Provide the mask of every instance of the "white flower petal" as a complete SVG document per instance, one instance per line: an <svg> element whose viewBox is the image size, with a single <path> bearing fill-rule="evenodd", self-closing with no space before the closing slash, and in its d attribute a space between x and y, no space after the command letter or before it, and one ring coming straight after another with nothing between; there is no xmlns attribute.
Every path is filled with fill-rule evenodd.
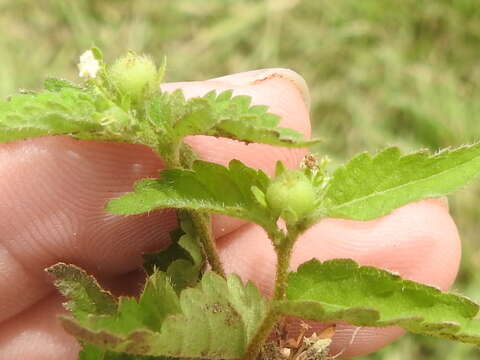
<svg viewBox="0 0 480 360"><path fill-rule="evenodd" d="M100 63L95 57L92 51L90 50L89 50L85 52L80 56L80 61L78 65L79 71L79 76L82 77L86 77L95 78L97 73L100 69Z"/></svg>

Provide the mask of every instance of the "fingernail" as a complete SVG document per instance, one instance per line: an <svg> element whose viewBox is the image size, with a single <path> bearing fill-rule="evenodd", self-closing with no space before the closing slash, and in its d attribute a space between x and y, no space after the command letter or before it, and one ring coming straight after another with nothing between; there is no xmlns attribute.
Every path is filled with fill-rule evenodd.
<svg viewBox="0 0 480 360"><path fill-rule="evenodd" d="M292 70L284 68L273 68L269 69L257 70L230 75L217 78L211 80L227 82L232 85L253 85L258 84L273 78L281 78L290 81L300 93L304 102L308 108L310 108L311 100L308 86L304 78L296 72Z"/></svg>

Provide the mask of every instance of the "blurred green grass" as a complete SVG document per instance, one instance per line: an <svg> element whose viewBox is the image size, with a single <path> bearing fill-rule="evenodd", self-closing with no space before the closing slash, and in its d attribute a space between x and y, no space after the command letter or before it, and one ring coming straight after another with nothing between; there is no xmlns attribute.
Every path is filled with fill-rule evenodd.
<svg viewBox="0 0 480 360"><path fill-rule="evenodd" d="M196 80L263 67L289 67L302 74L310 85L312 98L312 119L315 133L326 140L316 151L330 154L336 163L362 150L373 150L390 145L398 145L406 151L423 147L432 149L465 143L480 138L480 127L477 118L480 107L480 67L477 60L480 46L480 8L477 0L383 0L305 0L238 1L232 0L138 0L134 1L120 0L0 0L0 99L21 88L39 88L47 74L76 80L76 64L79 54L93 44L101 47L110 60L129 49L148 53L158 59L168 55L167 81ZM454 288L480 301L480 248L478 244L480 183L454 195L449 202L463 239L464 253L461 273ZM480 352L473 347L418 336L408 335L393 345L363 359L479 359Z"/></svg>

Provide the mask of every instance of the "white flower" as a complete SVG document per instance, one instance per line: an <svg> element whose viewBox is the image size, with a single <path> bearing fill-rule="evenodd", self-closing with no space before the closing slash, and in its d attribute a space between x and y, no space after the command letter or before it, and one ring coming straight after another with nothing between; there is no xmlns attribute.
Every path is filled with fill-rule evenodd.
<svg viewBox="0 0 480 360"><path fill-rule="evenodd" d="M79 76L82 77L86 77L95 78L97 73L100 69L100 63L95 57L92 51L90 50L89 50L85 52L80 56L80 61L78 65L79 71Z"/></svg>

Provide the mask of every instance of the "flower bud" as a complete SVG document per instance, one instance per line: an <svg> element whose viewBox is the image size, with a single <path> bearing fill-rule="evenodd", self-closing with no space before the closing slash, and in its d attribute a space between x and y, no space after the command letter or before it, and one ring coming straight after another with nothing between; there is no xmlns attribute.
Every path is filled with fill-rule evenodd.
<svg viewBox="0 0 480 360"><path fill-rule="evenodd" d="M289 218L285 220L297 221L306 216L315 209L316 192L315 188L302 171L296 170L294 171L286 171L276 178L268 187L266 193L266 200L269 207L280 216Z"/></svg>
<svg viewBox="0 0 480 360"><path fill-rule="evenodd" d="M156 88L158 84L158 74L157 69L153 61L148 56L140 56L130 51L126 56L119 58L111 67L109 72L112 83L122 94L128 95L134 100L141 99L145 92Z"/></svg>

